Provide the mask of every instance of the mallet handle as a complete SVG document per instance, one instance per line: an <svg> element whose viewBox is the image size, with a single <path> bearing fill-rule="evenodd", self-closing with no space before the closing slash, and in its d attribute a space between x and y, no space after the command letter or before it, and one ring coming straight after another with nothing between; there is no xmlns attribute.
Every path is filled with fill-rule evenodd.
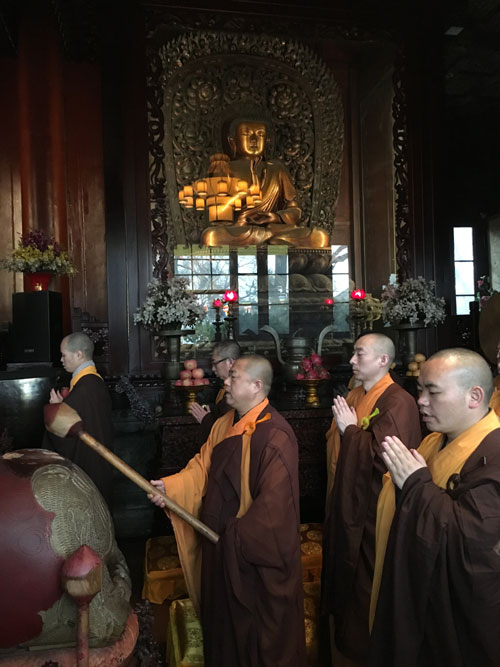
<svg viewBox="0 0 500 667"><path fill-rule="evenodd" d="M219 539L219 535L170 498L160 491L121 459L100 443L84 430L77 434L83 442L90 447L141 488L148 493L161 496L168 510L172 511L201 534L212 542L217 543Z"/></svg>

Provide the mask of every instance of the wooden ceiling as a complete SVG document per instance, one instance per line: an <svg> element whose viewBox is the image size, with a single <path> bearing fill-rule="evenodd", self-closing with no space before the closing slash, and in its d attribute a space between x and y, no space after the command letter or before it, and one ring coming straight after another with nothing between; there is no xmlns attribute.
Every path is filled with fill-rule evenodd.
<svg viewBox="0 0 500 667"><path fill-rule="evenodd" d="M380 0L376 5L377 16L394 18L395 14L410 23L425 13L427 21L430 15L443 33L443 70L446 110L454 116L465 117L497 113L500 109L500 0L417 0L413 2L402 0ZM19 21L23 12L36 12L41 7L49 7L58 22L63 46L79 59L87 59L95 55L99 36L99 15L101 8L99 0L0 0L0 56L11 56L16 54ZM330 11L373 13L374 7L373 0L332 0L330 5L322 0L274 0L264 3L279 12L281 6L295 12L307 8L311 19L311 8L314 14L323 16ZM229 8L237 10L254 7L258 10L260 1L233 0ZM460 34L453 36L444 33L451 26L462 27ZM215 7L221 3L200 1L195 3L197 7ZM182 2L174 3L164 0L164 4L182 5ZM145 5L154 4L149 0L143 0ZM122 3L117 2L115 6L117 12ZM156 4L162 4L162 0L157 0ZM227 12L228 6L225 2L224 7Z"/></svg>

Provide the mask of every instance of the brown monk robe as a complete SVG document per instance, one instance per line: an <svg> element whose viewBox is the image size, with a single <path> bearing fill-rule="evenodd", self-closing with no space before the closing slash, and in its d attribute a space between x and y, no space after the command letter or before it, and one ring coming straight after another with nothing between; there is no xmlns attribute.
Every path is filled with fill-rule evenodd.
<svg viewBox="0 0 500 667"><path fill-rule="evenodd" d="M221 388L217 394L214 404L211 406L210 411L207 411L200 424L199 442L203 444L207 441L211 430L217 420L231 409L226 400L225 393L225 389Z"/></svg>
<svg viewBox="0 0 500 667"><path fill-rule="evenodd" d="M497 347L497 374L494 380L494 391L491 398L489 403L489 407L492 408L500 417L500 343Z"/></svg>
<svg viewBox="0 0 500 667"><path fill-rule="evenodd" d="M64 401L78 413L81 418L84 429L105 446L112 450L113 431L111 398L105 382L97 372L92 359L94 345L88 336L81 332L76 332L64 338L61 343L61 359L65 370L73 374L70 385L70 391L64 399L58 391L51 390L50 403ZM92 480L110 507L112 503L113 477L113 469L111 465L84 443L77 436L61 438L46 431L44 435L43 447L57 452L77 464Z"/></svg>
<svg viewBox="0 0 500 667"><path fill-rule="evenodd" d="M417 452L408 451L397 439L388 439L384 444L384 456L394 482L386 479L378 504L377 531L377 561L373 589L372 613L376 608L370 656L367 665L374 667L498 667L500 659L500 634L498 629L500 618L500 423L495 413L487 407L492 388L492 379L488 366L480 356L468 350L445 350L430 358L421 369L419 405L425 422L432 433L424 439ZM377 587L383 560L382 582ZM395 486L400 489L396 501Z"/></svg>
<svg viewBox="0 0 500 667"><path fill-rule="evenodd" d="M332 614L335 628L334 664L363 663L368 653L369 643L369 607L375 556L375 529L377 501L386 467L381 457L381 443L387 434L398 434L414 447L418 446L421 436L418 408L413 397L390 378L389 369L395 356L394 345L389 338L379 333L362 336L356 343L351 361L354 377L363 384L352 390L347 397L347 404L351 404L355 411L349 420L349 414L336 409L341 399L335 399L333 408L334 418L329 434L330 465L334 472L333 489L328 498L324 528L321 608L324 615Z"/></svg>
<svg viewBox="0 0 500 667"><path fill-rule="evenodd" d="M250 355L235 362L225 383L228 403L236 407L217 421L199 454L177 475L152 482L200 518L221 536L217 546L199 538L190 527L172 514L172 519L182 564L191 599L200 609L206 667L303 667L305 660L303 601L299 530L298 448L293 431L287 423L268 403L266 396L271 385L272 371L268 361L256 355ZM162 506L157 497L152 501Z"/></svg>

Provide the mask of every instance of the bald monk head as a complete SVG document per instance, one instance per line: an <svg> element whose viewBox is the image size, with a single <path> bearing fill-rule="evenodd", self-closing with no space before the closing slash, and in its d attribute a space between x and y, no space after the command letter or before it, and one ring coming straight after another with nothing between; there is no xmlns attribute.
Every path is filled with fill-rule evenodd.
<svg viewBox="0 0 500 667"><path fill-rule="evenodd" d="M488 414L488 405L493 389L493 376L487 363L478 353L462 348L453 348L439 351L428 359L422 366L418 382L420 394L418 402L423 421L429 430L444 433L451 441Z"/></svg>
<svg viewBox="0 0 500 667"><path fill-rule="evenodd" d="M88 335L82 332L75 332L63 338L60 348L61 354L61 361L66 371L72 374L83 362L92 360L94 349L94 344Z"/></svg>
<svg viewBox="0 0 500 667"><path fill-rule="evenodd" d="M393 341L386 335L375 333L362 336L355 342L353 355L350 360L353 372L354 378L363 385L364 389L367 391L379 381L388 371L395 357L395 349Z"/></svg>
<svg viewBox="0 0 500 667"><path fill-rule="evenodd" d="M259 355L249 354L241 357L234 362L224 383L227 403L242 416L265 399L270 391L273 377L272 367L268 360Z"/></svg>

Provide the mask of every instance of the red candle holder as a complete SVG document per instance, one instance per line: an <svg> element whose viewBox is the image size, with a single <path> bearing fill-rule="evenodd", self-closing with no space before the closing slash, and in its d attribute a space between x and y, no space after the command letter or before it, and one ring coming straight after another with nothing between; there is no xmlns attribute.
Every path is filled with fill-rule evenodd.
<svg viewBox="0 0 500 667"><path fill-rule="evenodd" d="M238 296L237 291L229 289L225 291L224 297L224 301L225 301L229 303L233 303L237 301L238 300Z"/></svg>
<svg viewBox="0 0 500 667"><path fill-rule="evenodd" d="M221 299L216 299L212 302L212 306L217 309L222 307L223 303Z"/></svg>
<svg viewBox="0 0 500 667"><path fill-rule="evenodd" d="M366 295L365 291L363 289L359 288L358 289L354 289L351 294L351 297L356 300L361 300L365 299Z"/></svg>
<svg viewBox="0 0 500 667"><path fill-rule="evenodd" d="M325 298L324 301L324 305L327 306L333 306L334 304L334 299L332 298Z"/></svg>

